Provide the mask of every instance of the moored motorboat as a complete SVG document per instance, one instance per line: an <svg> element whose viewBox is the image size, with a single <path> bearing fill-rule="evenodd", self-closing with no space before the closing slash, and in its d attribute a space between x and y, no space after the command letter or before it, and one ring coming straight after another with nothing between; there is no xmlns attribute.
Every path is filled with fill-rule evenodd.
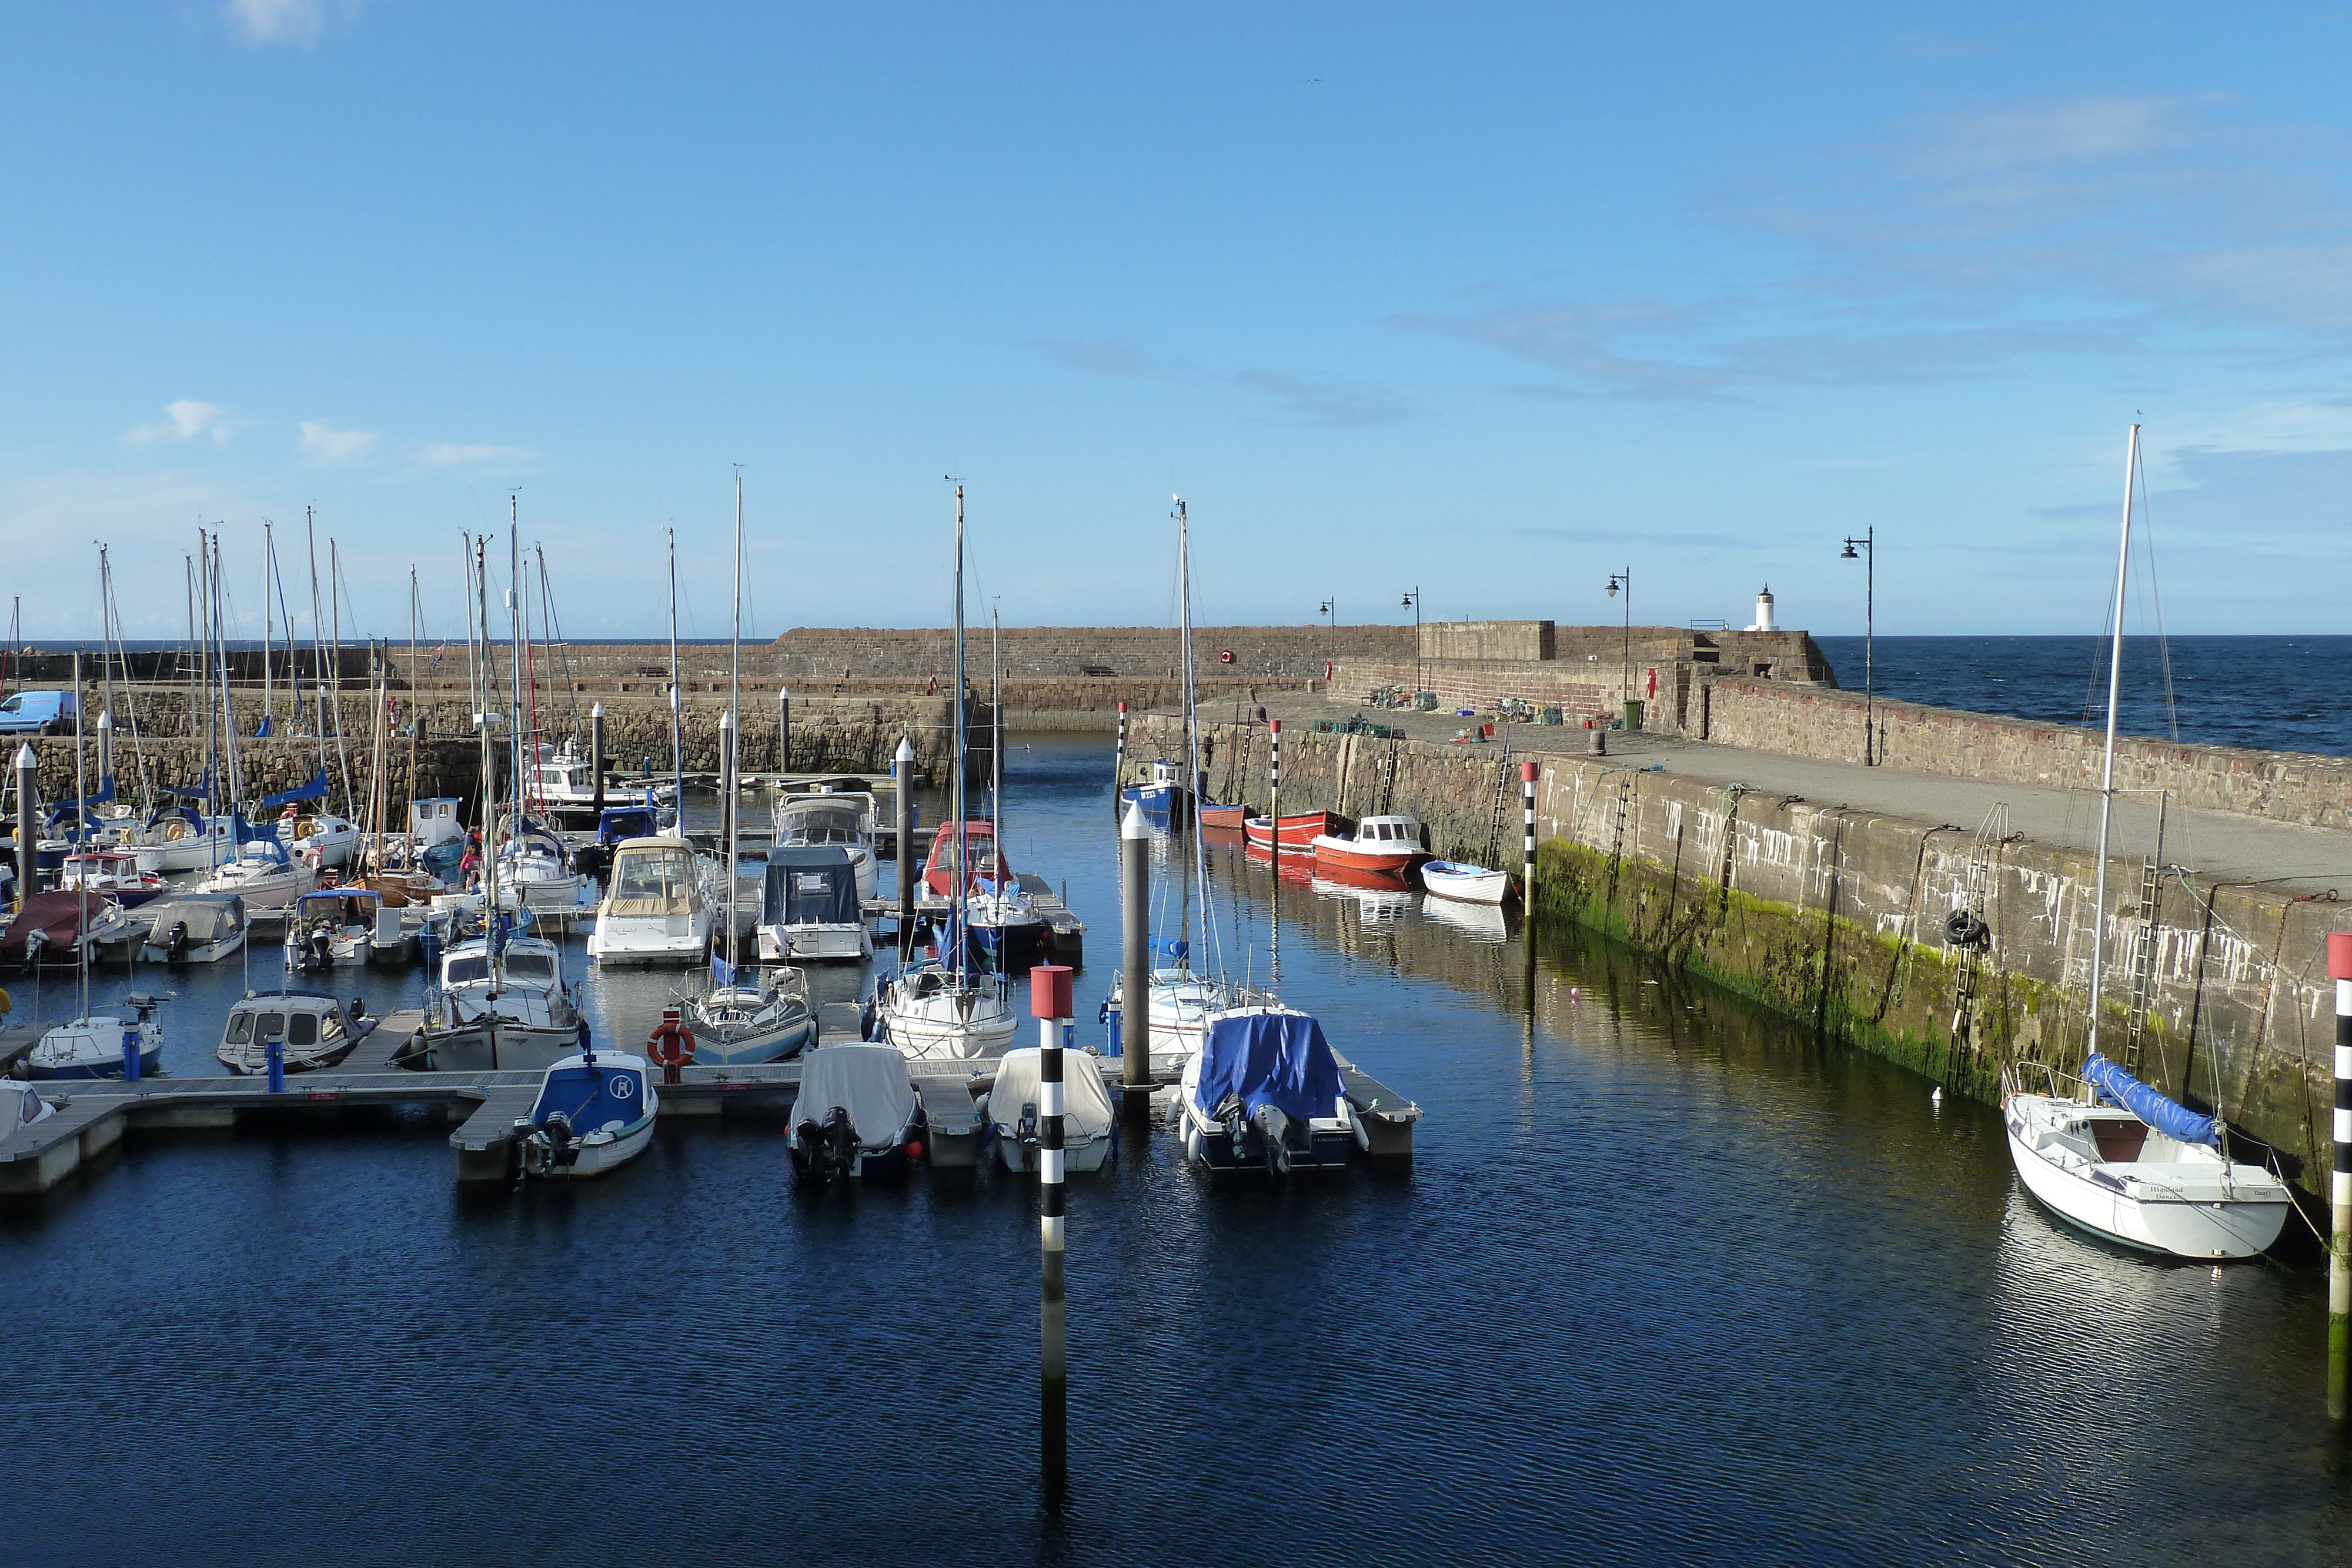
<svg viewBox="0 0 2352 1568"><path fill-rule="evenodd" d="M1262 1004L1229 1010L1211 1019L1203 1050L1187 1062L1178 1086L1179 1122L1188 1161L1215 1173L1248 1171L1275 1175L1344 1166L1366 1139L1344 1094L1341 1072L1316 1019L1277 1004Z"/></svg>
<svg viewBox="0 0 2352 1568"><path fill-rule="evenodd" d="M1509 894L1512 881L1509 873L1451 861L1432 860L1423 862L1418 870L1425 891L1433 896L1469 904L1500 905Z"/></svg>
<svg viewBox="0 0 2352 1568"><path fill-rule="evenodd" d="M215 1054L234 1075L262 1075L268 1070L268 1046L273 1039L279 1043L282 1071L291 1072L324 1070L340 1064L377 1027L378 1019L351 1012L340 998L323 993L282 991L247 997L235 1003L224 1022L222 1039Z"/></svg>
<svg viewBox="0 0 2352 1568"><path fill-rule="evenodd" d="M856 869L848 850L840 846L778 848L771 852L764 873L757 937L759 956L764 960L806 961L825 960L858 961L873 955L872 940L860 905Z"/></svg>
<svg viewBox="0 0 2352 1568"><path fill-rule="evenodd" d="M1423 831L1416 818L1402 814L1381 814L1362 818L1353 834L1320 833L1310 841L1318 869L1391 873L1401 876L1429 857L1422 843Z"/></svg>
<svg viewBox="0 0 2352 1568"><path fill-rule="evenodd" d="M577 1050L583 1014L562 973L562 949L542 938L503 937L494 953L488 938L475 938L454 944L443 956L437 985L429 992L415 1051L438 1071L489 1071L545 1068Z"/></svg>
<svg viewBox="0 0 2352 1568"><path fill-rule="evenodd" d="M627 840L617 847L588 946L589 956L604 965L700 963L710 951L711 915L690 845L680 836L657 836Z"/></svg>
<svg viewBox="0 0 2352 1568"><path fill-rule="evenodd" d="M1034 1174L1039 1170L1042 1051L1034 1046L1009 1051L1001 1060L986 1098L985 1117L994 1135L1000 1158L1007 1171ZM1114 1145L1116 1120L1097 1058L1085 1052L1064 1050L1064 1144L1066 1170L1076 1174L1100 1170Z"/></svg>
<svg viewBox="0 0 2352 1568"><path fill-rule="evenodd" d="M151 903L138 913L148 928L138 955L142 961L173 964L215 962L233 955L245 945L249 928L245 905L235 894L178 894Z"/></svg>
<svg viewBox="0 0 2352 1568"><path fill-rule="evenodd" d="M1278 837L1286 856L1292 851L1309 852L1318 837L1337 834L1342 831L1345 820L1327 810L1282 815ZM1266 850L1274 841L1275 829L1265 817L1249 816L1243 824L1248 845Z"/></svg>
<svg viewBox="0 0 2352 1568"><path fill-rule="evenodd" d="M875 846L877 803L871 790L828 790L786 793L772 810L777 849L838 848L847 855L856 875L856 895L860 900L876 896L878 873Z"/></svg>
<svg viewBox="0 0 2352 1568"><path fill-rule="evenodd" d="M341 887L308 893L298 899L287 921L284 939L285 959L289 970L324 969L339 965L362 965L373 959L379 913L383 908L383 894L367 888Z"/></svg>
<svg viewBox="0 0 2352 1568"><path fill-rule="evenodd" d="M1198 808L1195 820L1200 828L1212 831L1243 831L1250 815L1248 806L1240 803L1227 804L1204 801Z"/></svg>
<svg viewBox="0 0 2352 1568"><path fill-rule="evenodd" d="M55 1107L47 1102L29 1083L0 1078L0 1142L4 1142L10 1133L47 1119L56 1113Z"/></svg>
<svg viewBox="0 0 2352 1568"><path fill-rule="evenodd" d="M1157 758L1145 764L1148 773L1147 780L1123 788L1119 793L1121 807L1137 806L1151 818L1174 821L1181 819L1185 794L1182 763Z"/></svg>
<svg viewBox="0 0 2352 1568"><path fill-rule="evenodd" d="M874 1180L902 1176L922 1154L925 1119L903 1056L886 1045L843 1044L824 1047L803 1056L798 1093L789 1116L792 1130L788 1152L795 1175L803 1182L817 1184L854 1176Z"/></svg>
<svg viewBox="0 0 2352 1568"><path fill-rule="evenodd" d="M131 850L90 848L67 854L60 872L60 889L85 889L105 894L130 910L166 893L169 883L161 873L138 871L136 852Z"/></svg>
<svg viewBox="0 0 2352 1568"><path fill-rule="evenodd" d="M643 1153L651 1138L660 1101L656 1081L646 1061L633 1054L589 1051L558 1060L547 1067L538 1096L528 1114L514 1124L515 1144L524 1175L534 1179L582 1179L604 1174Z"/></svg>
<svg viewBox="0 0 2352 1568"><path fill-rule="evenodd" d="M34 967L77 965L93 948L127 933L136 925L110 897L91 890L64 890L36 894L25 900L0 936L0 960Z"/></svg>

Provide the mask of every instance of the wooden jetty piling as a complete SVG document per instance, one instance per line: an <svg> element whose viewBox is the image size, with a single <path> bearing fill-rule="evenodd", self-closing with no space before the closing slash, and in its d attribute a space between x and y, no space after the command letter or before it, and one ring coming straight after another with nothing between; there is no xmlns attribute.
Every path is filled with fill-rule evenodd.
<svg viewBox="0 0 2352 1568"><path fill-rule="evenodd" d="M1040 1027L1039 1141L1041 1242L1041 1437L1043 1478L1048 1506L1059 1505L1067 1481L1067 1394L1065 1185L1065 1103L1063 1029L1073 1014L1071 970L1063 965L1038 966L1031 970L1032 1007Z"/></svg>
<svg viewBox="0 0 2352 1568"><path fill-rule="evenodd" d="M2333 1161L2331 1177L2332 1218L2328 1300L2328 1416L2342 1422L2347 1416L2347 1381L2352 1381L2352 933L2330 933L2326 940L2328 966L2335 988L2336 1032L2334 1068Z"/></svg>
<svg viewBox="0 0 2352 1568"><path fill-rule="evenodd" d="M1150 1070L1150 831L1139 804L1129 804L1121 828L1120 858L1123 931L1120 1034L1122 1106L1131 1123L1146 1118L1153 1085Z"/></svg>

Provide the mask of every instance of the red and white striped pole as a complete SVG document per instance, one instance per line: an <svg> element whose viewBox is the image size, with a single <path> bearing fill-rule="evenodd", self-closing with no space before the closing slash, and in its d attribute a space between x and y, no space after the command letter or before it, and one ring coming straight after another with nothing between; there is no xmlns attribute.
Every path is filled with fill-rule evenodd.
<svg viewBox="0 0 2352 1568"><path fill-rule="evenodd" d="M2352 933L2330 933L2327 939L2328 969L2335 987L2336 1028L2333 1151L2330 1193L2332 1214L2328 1302L2328 1412L2332 1418L2342 1422L2347 1416L2347 1380L2352 1380Z"/></svg>
<svg viewBox="0 0 2352 1568"><path fill-rule="evenodd" d="M1523 798L1524 831L1523 849L1522 892L1523 910L1531 911L1533 906L1537 867L1536 830L1536 793L1540 764L1528 760L1520 764Z"/></svg>
<svg viewBox="0 0 2352 1568"><path fill-rule="evenodd" d="M1065 1161L1065 1097L1063 1031L1074 1014L1071 969L1066 966L1041 965L1031 969L1033 1013L1040 1024L1039 1149L1041 1239L1041 1438L1043 1475L1049 1503L1057 1503L1067 1482ZM1148 998L1137 998L1132 1006L1148 1007Z"/></svg>

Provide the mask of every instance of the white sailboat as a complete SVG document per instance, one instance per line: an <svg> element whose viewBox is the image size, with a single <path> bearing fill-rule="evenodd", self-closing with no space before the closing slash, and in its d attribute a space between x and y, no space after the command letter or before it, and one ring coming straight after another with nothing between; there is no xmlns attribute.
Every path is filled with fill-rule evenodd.
<svg viewBox="0 0 2352 1568"><path fill-rule="evenodd" d="M950 901L947 932L940 957L907 967L879 986L874 1003L874 1038L895 1046L908 1058L918 1061L963 1061L1001 1056L1011 1045L1018 1025L1003 975L973 972L966 900L955 895ZM955 738L951 785L957 894L969 893L970 836L964 796L968 758L963 581L964 550L963 487L956 486L953 706ZM899 875L913 875L913 867L900 866Z"/></svg>
<svg viewBox="0 0 2352 1568"><path fill-rule="evenodd" d="M2114 790L2114 758L2134 479L2137 474L2139 425L2131 426L2125 500L2114 596L2085 1058L2080 1075L2070 1078L2047 1066L2003 1069L2002 1108L2013 1163L2029 1191L2060 1218L2094 1234L2140 1249L2200 1260L2221 1260L2258 1255L2276 1240L2292 1203L2286 1186L2268 1169L2230 1160L2220 1118L2199 1115L2137 1081L2099 1052L2101 984L2104 975L2107 856ZM2028 1072L2041 1081L2040 1092L2027 1092Z"/></svg>

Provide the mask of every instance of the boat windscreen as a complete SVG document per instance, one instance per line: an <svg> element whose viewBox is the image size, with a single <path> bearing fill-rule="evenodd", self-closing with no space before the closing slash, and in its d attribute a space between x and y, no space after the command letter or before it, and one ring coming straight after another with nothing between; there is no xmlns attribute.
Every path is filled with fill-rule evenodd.
<svg viewBox="0 0 2352 1568"><path fill-rule="evenodd" d="M609 907L611 914L621 916L678 915L689 912L695 873L690 852L684 847L623 848L615 861Z"/></svg>

